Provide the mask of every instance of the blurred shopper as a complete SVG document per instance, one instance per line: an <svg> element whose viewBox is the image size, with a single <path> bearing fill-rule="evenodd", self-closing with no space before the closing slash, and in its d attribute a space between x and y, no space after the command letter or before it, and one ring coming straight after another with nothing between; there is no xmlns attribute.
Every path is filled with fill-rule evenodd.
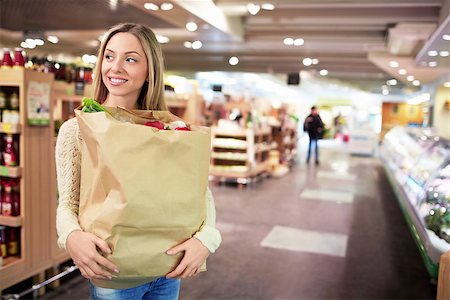
<svg viewBox="0 0 450 300"><path fill-rule="evenodd" d="M157 279L138 277L139 281L127 279L122 282L120 287L107 288L94 285L92 280L110 280L114 274L121 271L114 264L102 255L102 253L111 253L111 249L106 242L93 234L82 230L78 220L80 193L81 148L83 144L76 117L64 123L59 132L56 149L56 158L59 199L57 218L58 244L66 249L84 277L91 281L91 299L165 299L170 300L179 298L180 279L196 275L208 256L217 249L221 241L221 236L215 225L215 207L211 192L207 190L205 202L206 208L206 218L198 232L191 238L167 251L166 255L183 254L181 261L170 273ZM164 67L162 51L154 33L147 26L136 24L120 24L110 29L105 35L99 50L94 87L96 100L109 106L121 106L128 109L168 110L163 97L163 77ZM152 214L158 212L148 212L150 219Z"/></svg>
<svg viewBox="0 0 450 300"><path fill-rule="evenodd" d="M337 113L339 114L334 118L334 127L335 133L334 137L337 138L341 138L342 134L343 126L343 121L341 113Z"/></svg>
<svg viewBox="0 0 450 300"><path fill-rule="evenodd" d="M307 163L309 163L311 156L311 148L314 143L315 149L315 162L317 166L319 163L319 159L318 140L322 137L324 125L318 113L316 106L312 106L310 115L307 116L304 123L304 131L308 132L309 138L309 145L308 150Z"/></svg>

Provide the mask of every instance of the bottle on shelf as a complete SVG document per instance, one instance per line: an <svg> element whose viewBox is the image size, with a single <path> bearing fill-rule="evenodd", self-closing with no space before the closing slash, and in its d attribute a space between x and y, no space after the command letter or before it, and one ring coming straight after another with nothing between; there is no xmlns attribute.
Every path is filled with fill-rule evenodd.
<svg viewBox="0 0 450 300"><path fill-rule="evenodd" d="M21 48L15 48L14 59L14 68L24 68L25 64L25 59L23 55L23 49Z"/></svg>
<svg viewBox="0 0 450 300"><path fill-rule="evenodd" d="M13 92L10 98L10 107L11 109L9 113L10 114L9 117L10 118L9 122L12 124L19 124L20 122L19 103L19 97L17 93L15 92Z"/></svg>
<svg viewBox="0 0 450 300"><path fill-rule="evenodd" d="M5 93L1 91L0 92L0 122L3 122L2 115L3 117L3 112L6 108L7 98Z"/></svg>
<svg viewBox="0 0 450 300"><path fill-rule="evenodd" d="M20 251L19 232L20 228L9 227L6 232L7 244L7 255L10 256L19 256Z"/></svg>
<svg viewBox="0 0 450 300"><path fill-rule="evenodd" d="M11 68L13 65L13 61L10 54L11 50L10 48L4 48L3 51L3 57L1 65L1 68Z"/></svg>
<svg viewBox="0 0 450 300"><path fill-rule="evenodd" d="M3 158L5 166L17 166L18 164L17 157L17 153L14 144L13 136L8 134L5 137L6 142L5 147L3 153Z"/></svg>
<svg viewBox="0 0 450 300"><path fill-rule="evenodd" d="M7 251L6 234L6 227L4 226L0 226L0 251L2 255L3 258L6 258L7 256Z"/></svg>

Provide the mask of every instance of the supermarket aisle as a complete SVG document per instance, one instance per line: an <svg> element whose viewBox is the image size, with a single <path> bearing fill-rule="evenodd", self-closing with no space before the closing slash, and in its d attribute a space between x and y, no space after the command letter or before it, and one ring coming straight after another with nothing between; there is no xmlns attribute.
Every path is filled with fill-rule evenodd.
<svg viewBox="0 0 450 300"><path fill-rule="evenodd" d="M291 173L280 179L265 180L243 190L230 186L212 186L218 212L218 225L223 235L223 246L208 261L208 272L193 279L185 280L182 285L181 299L344 299L354 298L413 299L435 298L434 286L430 285L427 273L379 162L373 158L351 157L335 147L323 147L320 167L302 163L295 167ZM88 299L88 285L79 276L71 280L55 293L47 295L44 299Z"/></svg>

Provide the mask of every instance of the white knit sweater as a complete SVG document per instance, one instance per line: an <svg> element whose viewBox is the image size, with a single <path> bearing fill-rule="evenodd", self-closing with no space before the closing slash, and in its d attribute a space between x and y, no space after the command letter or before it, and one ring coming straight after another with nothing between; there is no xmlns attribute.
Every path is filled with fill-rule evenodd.
<svg viewBox="0 0 450 300"><path fill-rule="evenodd" d="M58 135L56 147L56 164L59 199L56 218L59 247L65 249L67 238L72 231L77 230L81 230L78 220L80 189L81 155L81 146L82 140L76 117L65 122L61 127ZM216 218L214 200L211 192L208 187L206 198L206 218L200 229L194 236L202 242L204 246L208 248L211 253L214 253L221 243L221 236L215 225Z"/></svg>

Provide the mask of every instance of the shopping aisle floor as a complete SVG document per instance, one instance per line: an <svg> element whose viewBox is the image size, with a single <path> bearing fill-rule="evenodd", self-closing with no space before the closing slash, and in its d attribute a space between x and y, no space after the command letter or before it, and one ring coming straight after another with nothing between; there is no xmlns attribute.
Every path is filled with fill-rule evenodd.
<svg viewBox="0 0 450 300"><path fill-rule="evenodd" d="M321 150L321 166L301 162L287 175L280 179L267 179L243 189L230 186L211 186L216 202L218 228L222 231L223 242L216 254L212 255L208 261L208 271L192 279L183 280L180 299L391 299L435 299L435 286L431 285L425 268L379 161L373 158L349 156L339 148L332 147ZM88 284L79 276L69 281L57 291L47 295L44 299L88 299Z"/></svg>

